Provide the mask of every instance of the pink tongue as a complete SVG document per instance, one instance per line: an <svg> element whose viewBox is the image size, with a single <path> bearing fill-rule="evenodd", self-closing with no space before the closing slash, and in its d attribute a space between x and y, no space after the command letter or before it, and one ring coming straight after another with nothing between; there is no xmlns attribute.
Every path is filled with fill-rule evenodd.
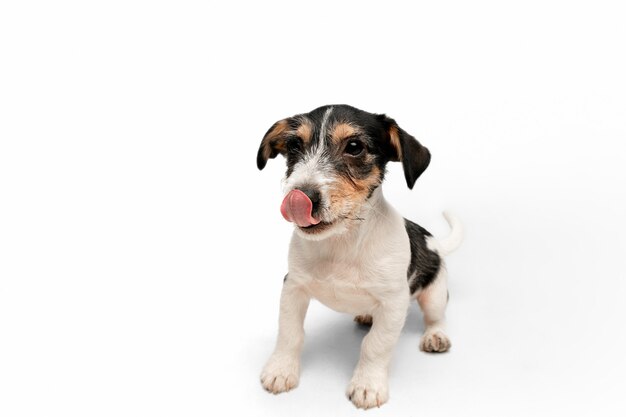
<svg viewBox="0 0 626 417"><path fill-rule="evenodd" d="M311 215L313 204L307 195L303 192L299 190L291 190L285 197L281 205L281 213L287 221L294 222L301 227L305 227L320 223L320 220L315 218Z"/></svg>

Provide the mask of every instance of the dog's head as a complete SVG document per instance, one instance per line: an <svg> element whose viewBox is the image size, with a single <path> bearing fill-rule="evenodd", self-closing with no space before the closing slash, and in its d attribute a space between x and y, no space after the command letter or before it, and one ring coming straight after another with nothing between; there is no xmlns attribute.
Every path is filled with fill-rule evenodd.
<svg viewBox="0 0 626 417"><path fill-rule="evenodd" d="M257 167L262 170L269 159L281 154L286 158L285 196L281 208L283 216L297 225L296 230L302 237L318 240L347 230L352 222L357 220L363 204L367 202L383 179L387 161L402 161L406 183L410 189L430 163L430 152L413 137L400 128L394 120L382 114L372 114L346 105L322 106L306 114L301 114L276 122L263 137L257 156Z"/></svg>

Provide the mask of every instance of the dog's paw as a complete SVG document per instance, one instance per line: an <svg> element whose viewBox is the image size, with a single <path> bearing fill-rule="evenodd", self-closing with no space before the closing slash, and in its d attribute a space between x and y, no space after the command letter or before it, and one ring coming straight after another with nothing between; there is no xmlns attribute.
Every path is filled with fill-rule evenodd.
<svg viewBox="0 0 626 417"><path fill-rule="evenodd" d="M422 337L420 343L420 349L425 352L435 352L439 353L448 351L451 346L451 342L447 336L442 330L437 330L429 333L428 330Z"/></svg>
<svg viewBox="0 0 626 417"><path fill-rule="evenodd" d="M261 374L261 384L266 391L276 394L288 391L296 387L299 381L299 362L297 359L289 358L281 358L271 357Z"/></svg>
<svg viewBox="0 0 626 417"><path fill-rule="evenodd" d="M370 380L360 379L353 379L349 385L346 394L349 400L358 408L367 409L380 406L388 401L389 396L387 383L380 381L377 383Z"/></svg>
<svg viewBox="0 0 626 417"><path fill-rule="evenodd" d="M354 321L360 325L365 325L367 326L372 325L373 321L373 319L371 315L357 315L354 319Z"/></svg>

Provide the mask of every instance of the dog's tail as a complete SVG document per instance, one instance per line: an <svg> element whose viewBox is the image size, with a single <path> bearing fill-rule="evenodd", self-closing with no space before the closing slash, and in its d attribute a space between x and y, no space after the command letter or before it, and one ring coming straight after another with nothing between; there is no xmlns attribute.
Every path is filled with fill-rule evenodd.
<svg viewBox="0 0 626 417"><path fill-rule="evenodd" d="M464 233L462 224L458 217L457 217L448 211L444 211L443 215L445 218L451 229L451 233L446 237L441 239L437 239L440 255L445 256L451 253L457 249L460 245L463 239Z"/></svg>

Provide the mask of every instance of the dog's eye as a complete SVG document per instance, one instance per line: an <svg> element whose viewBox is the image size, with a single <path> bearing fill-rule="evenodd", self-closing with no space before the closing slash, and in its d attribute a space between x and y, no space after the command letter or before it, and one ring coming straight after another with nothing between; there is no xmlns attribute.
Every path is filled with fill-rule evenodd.
<svg viewBox="0 0 626 417"><path fill-rule="evenodd" d="M362 142L358 140L350 140L347 144L344 152L352 156L358 156L362 154L364 150L364 146Z"/></svg>

